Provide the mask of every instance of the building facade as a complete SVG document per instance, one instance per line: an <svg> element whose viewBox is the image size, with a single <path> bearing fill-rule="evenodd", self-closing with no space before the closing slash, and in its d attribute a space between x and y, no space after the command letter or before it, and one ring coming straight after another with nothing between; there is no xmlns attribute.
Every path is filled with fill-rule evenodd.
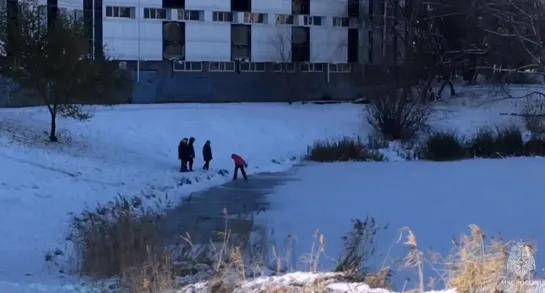
<svg viewBox="0 0 545 293"><path fill-rule="evenodd" d="M39 7L51 21L58 11L83 18L90 37L89 41L95 56L103 54L120 62L120 67L134 70L135 88L132 101L138 103L161 102L202 102L299 100L327 98L353 99L362 94L354 73L355 67L365 63L373 63L384 50L381 44L380 28L366 29L360 15L379 9L385 1L369 0L38 0ZM6 0L9 16L12 8L19 0Z"/></svg>

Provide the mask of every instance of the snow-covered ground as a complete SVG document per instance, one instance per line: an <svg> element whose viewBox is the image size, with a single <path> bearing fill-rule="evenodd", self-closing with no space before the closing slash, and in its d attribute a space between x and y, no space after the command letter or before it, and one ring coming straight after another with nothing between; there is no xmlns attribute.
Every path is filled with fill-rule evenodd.
<svg viewBox="0 0 545 293"><path fill-rule="evenodd" d="M55 145L42 142L49 127L48 113L44 108L10 109L0 110L0 199L3 209L0 216L0 293L81 292L69 285L63 288L47 286L57 281L43 278L49 273L44 261L45 252L62 244L67 231L68 213L78 213L88 205L107 202L119 193L129 195L148 193L169 197L173 202L190 192L230 180L216 172L221 169L232 171L231 152L241 154L250 164L249 173L286 170L295 162L291 159L303 154L307 146L318 139L349 135L367 136L370 130L362 116L361 105L344 104L330 105L244 104L119 106L111 108L99 108L91 121L84 123L62 119L58 123L61 140L69 136L69 142ZM490 233L501 232L513 237L539 237L538 205L534 201L543 186L540 169L545 159L527 159L492 160L475 160L452 163L415 162L335 164L312 165L298 171L301 181L291 183L279 188L271 198L276 207L261 218L274 228L277 242L290 232L296 235L299 255L308 252L314 231L318 227L327 237L326 253L335 258L340 248L340 235L350 229L350 219L372 216L382 223L389 222L391 235L382 235L389 247L399 226L409 226L414 230L421 244L444 250L450 243L451 236L467 230L467 224L477 223ZM440 128L454 128L469 134L481 127L520 122L516 117L500 116L498 112L512 112L515 105L510 101L481 105L486 98L492 96L489 87L459 88L461 97L437 105L441 109L432 121L433 126ZM195 136L197 157L205 140L211 140L214 156L210 173L178 174L177 145L181 138ZM178 185L184 175L193 183ZM326 269L331 263L324 259L323 265ZM196 168L200 169L202 162L196 160Z"/></svg>
<svg viewBox="0 0 545 293"><path fill-rule="evenodd" d="M231 293L252 293L275 292L305 293L310 292L345 293L392 293L386 289L376 288L370 288L367 284L361 283L343 281L343 275L336 273L321 273L295 272L286 274L279 276L261 277L245 281ZM208 282L199 282L186 286L177 293L186 293L211 292ZM426 293L456 293L455 289L440 291L426 291Z"/></svg>
<svg viewBox="0 0 545 293"><path fill-rule="evenodd" d="M61 139L69 136L71 142L58 145L44 143L45 133L49 127L49 115L46 109L38 108L0 110L0 221L0 281L21 282L35 281L49 271L44 262L45 252L59 246L67 235L69 214L81 212L87 205L94 206L97 202L104 203L114 198L117 194L134 195L141 193L168 194L170 200L174 201L191 191L222 183L231 178L217 175L218 169L232 169L231 153L241 154L249 164L248 173L286 170L292 162L291 157L302 155L313 141L341 135L354 135L359 128L358 109L355 105L327 105L248 104L211 105L178 105L124 106L98 109L94 118L85 123L62 119L58 122ZM190 175L178 173L177 146L181 137L196 137L196 170L202 169L201 148L206 140L211 140L214 158L209 173L196 172ZM177 186L183 176L187 176L194 184ZM8 290L0 286L0 293L12 293ZM200 177L199 183L195 183L194 177Z"/></svg>

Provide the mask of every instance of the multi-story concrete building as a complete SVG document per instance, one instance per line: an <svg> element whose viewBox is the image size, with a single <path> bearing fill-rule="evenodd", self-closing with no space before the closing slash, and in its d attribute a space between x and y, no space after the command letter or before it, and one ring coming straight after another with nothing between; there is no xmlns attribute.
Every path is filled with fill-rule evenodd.
<svg viewBox="0 0 545 293"><path fill-rule="evenodd" d="M372 32L362 28L360 15L380 6L379 1L367 0L38 0L38 4L51 21L59 10L64 13L73 13L85 21L95 56L103 54L120 62L120 66L135 71L135 102L261 100L317 99L329 96L335 98L355 98L360 92L354 81L354 66L366 62L373 62L374 51L382 50ZM19 0L6 0L9 14L13 7Z"/></svg>

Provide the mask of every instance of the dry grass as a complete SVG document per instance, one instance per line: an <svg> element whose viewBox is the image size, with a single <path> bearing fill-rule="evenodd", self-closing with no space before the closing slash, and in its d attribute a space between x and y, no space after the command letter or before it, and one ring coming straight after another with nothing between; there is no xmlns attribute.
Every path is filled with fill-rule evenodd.
<svg viewBox="0 0 545 293"><path fill-rule="evenodd" d="M523 280L509 279L506 268L509 252L510 243L504 241L501 235L496 238L486 236L479 226L472 224L470 228L470 233L461 235L459 239L453 238L452 242L453 248L451 254L444 258L433 251L426 254L419 250L415 234L408 228L402 228L402 234L406 236L406 244L410 251L405 259L404 266L417 269L419 284L416 292L425 292L424 273L424 267L429 266L437 274L431 278L427 289L433 289L438 281L443 283L441 287L455 289L460 293L480 292L485 293L501 293L505 292L522 293L527 291L523 285L514 287L507 284L516 284Z"/></svg>
<svg viewBox="0 0 545 293"><path fill-rule="evenodd" d="M325 254L327 238L317 229L309 253L296 261L294 251L295 236L290 234L280 245L273 244L269 257L266 235L256 239L246 236L233 234L229 229L230 217L227 210L223 210L225 225L220 234L220 243L212 243L205 248L194 246L189 235L182 237L186 244L173 250L165 250L160 244L154 228L150 218L140 219L145 213L136 214L130 209L141 205L119 198L117 205L123 213L118 210L115 218L119 223L106 222L88 217L85 221L78 219L75 224L87 223L86 233L79 238L79 247L80 259L90 263L80 263L82 272L95 272L95 276L117 276L121 286L133 293L167 292L180 286L175 278L180 275L181 268L174 264L174 259L191 259L194 265L208 264L209 274L206 278L211 292L221 293L244 292L243 284L250 279L266 275L268 269L278 276L294 270L302 263L309 272L323 271L320 265L324 259L333 259ZM524 285L512 287L513 284L524 284L510 279L505 269L510 245L501 238L487 237L477 225L470 225L470 232L452 240L452 252L445 257L433 252L424 253L419 248L416 235L408 228L402 228L401 233L409 250L404 260L403 267L414 269L418 277L418 285L412 291L421 292L436 288L455 288L460 293L524 293L526 289ZM322 276L306 284L286 285L274 283L264 285L261 293L286 293L290 292L317 293L328 292L328 285L334 282L364 282L372 288L392 289L390 280L393 272L384 262L380 268L373 270L368 267L369 261L375 250L375 237L388 226L378 226L373 218L352 221L352 230L343 236L344 248L341 255L337 260L336 275ZM535 250L533 245L525 244L532 256ZM430 268L434 273L431 279L424 275ZM402 287L403 292L411 291ZM507 289L505 284L511 284Z"/></svg>
<svg viewBox="0 0 545 293"><path fill-rule="evenodd" d="M78 272L82 275L98 278L108 278L123 275L126 271L150 262L150 257L155 257L164 253L158 226L159 222L158 215L151 210L142 207L142 199L138 197L130 198L120 197L106 205L100 205L94 209L85 211L80 215L72 218L71 232L69 238L75 248Z"/></svg>
<svg viewBox="0 0 545 293"><path fill-rule="evenodd" d="M251 278L265 275L265 267L274 275L280 276L288 272L296 270L297 265L303 265L308 272L318 273L324 269L320 267L323 259L334 259L326 255L325 250L327 242L326 236L317 229L314 234L314 240L311 245L309 253L304 255L298 260L294 260L293 244L296 240L295 235L288 235L280 245L272 244L270 262L265 261L266 256L262 254L256 264L256 258L249 254L249 247L255 247L246 239L241 241L231 234L226 223L225 229L222 233L222 242L215 253L213 253L215 259L212 276L209 278L208 285L211 291L220 293L243 292L250 289L241 286ZM328 292L327 286L332 282L345 280L362 282L367 278L374 288L389 288L391 274L390 270L363 271L362 268L367 266L368 257L373 254L374 249L371 245L375 236L383 227L378 227L371 217L364 220L353 220L353 229L343 239L346 243L343 253L350 253L349 257L339 257L338 274L325 276L319 275L314 281L293 286L275 283L263 284L259 292L268 293L282 293L286 292L313 293ZM228 223L227 211L223 210ZM260 272L255 274L256 268Z"/></svg>
<svg viewBox="0 0 545 293"><path fill-rule="evenodd" d="M175 269L171 257L171 253L167 252L161 255L155 254L150 251L148 251L149 258L138 266L132 267L125 270L121 278L121 284L124 288L128 288L131 293L166 292L164 291L175 288L177 285L175 278Z"/></svg>
<svg viewBox="0 0 545 293"><path fill-rule="evenodd" d="M500 292L505 275L505 266L507 259L508 253L506 245L502 239L491 239L487 241L483 232L477 225L470 225L470 234L463 234L458 242L454 241L454 252L447 260L448 273L446 277L448 288L457 288L460 293L469 292L477 288L482 292Z"/></svg>
<svg viewBox="0 0 545 293"><path fill-rule="evenodd" d="M133 293L161 292L175 287L175 268L173 264L173 251L165 248L159 228L161 218L159 214L150 209L143 206L143 199L139 197L128 198L120 195L117 199L105 205L100 205L93 209L86 210L79 215L72 218L70 235L67 240L71 242L74 251L75 269L81 276L90 277L95 280L117 278L119 285L128 289Z"/></svg>
<svg viewBox="0 0 545 293"><path fill-rule="evenodd" d="M311 146L307 147L306 160L321 162L355 161L383 161L384 159L382 155L375 149L370 148L368 145L359 138L344 137L336 140L321 141L317 141Z"/></svg>

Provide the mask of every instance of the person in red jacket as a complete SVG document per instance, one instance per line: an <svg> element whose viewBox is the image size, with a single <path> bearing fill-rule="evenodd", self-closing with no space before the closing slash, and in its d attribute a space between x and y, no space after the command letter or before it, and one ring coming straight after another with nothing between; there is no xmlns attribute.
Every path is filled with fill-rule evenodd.
<svg viewBox="0 0 545 293"><path fill-rule="evenodd" d="M235 166L234 175L233 180L237 180L238 170L240 169L242 175L245 181L248 181L247 176L244 168L248 168L246 167L248 166L245 160L240 156L236 154L232 154L231 158L233 159Z"/></svg>

